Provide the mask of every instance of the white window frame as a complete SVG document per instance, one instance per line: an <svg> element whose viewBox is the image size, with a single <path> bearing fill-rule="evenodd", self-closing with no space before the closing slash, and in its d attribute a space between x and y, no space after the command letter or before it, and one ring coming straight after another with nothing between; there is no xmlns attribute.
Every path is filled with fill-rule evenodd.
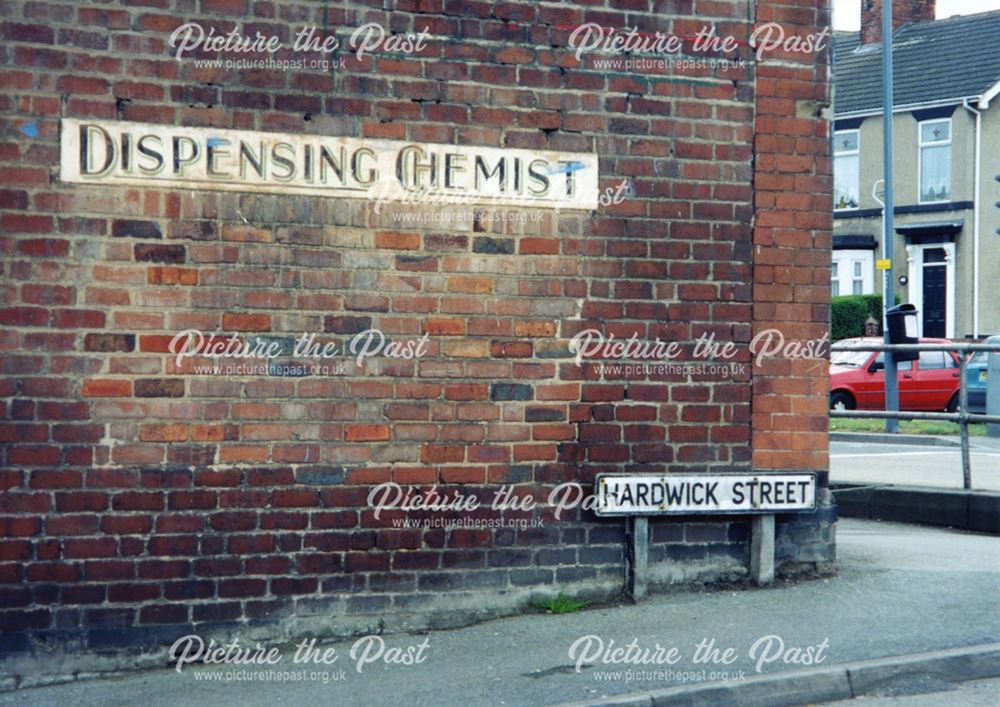
<svg viewBox="0 0 1000 707"><path fill-rule="evenodd" d="M837 279L839 292L841 296L854 294L854 271L855 263L859 263L861 272L861 294L875 294L874 286L875 282L874 271L875 260L873 251L868 249L845 249L833 251L833 262L837 267ZM834 276L831 272L831 284Z"/></svg>
<svg viewBox="0 0 1000 707"><path fill-rule="evenodd" d="M918 169L917 194L918 204L934 204L949 203L952 199L953 181L951 171L953 167L952 160L952 142L953 130L952 117L932 119L918 122L918 146L917 165ZM948 196L946 199L925 201L923 197L922 178L922 156L925 148L946 146L949 148ZM928 141L923 141L923 130L925 126L945 122L948 126L948 140Z"/></svg>
<svg viewBox="0 0 1000 707"><path fill-rule="evenodd" d="M861 193L861 175L860 144L861 140L860 129L846 129L834 131L833 146L834 176L834 193L836 196L836 165L838 157L858 157L858 172L857 176L858 192L858 204L853 206L839 207L834 202L834 210L838 212L845 212L860 209ZM854 133L857 137L857 149L853 150L840 151L837 148L838 137L849 133Z"/></svg>

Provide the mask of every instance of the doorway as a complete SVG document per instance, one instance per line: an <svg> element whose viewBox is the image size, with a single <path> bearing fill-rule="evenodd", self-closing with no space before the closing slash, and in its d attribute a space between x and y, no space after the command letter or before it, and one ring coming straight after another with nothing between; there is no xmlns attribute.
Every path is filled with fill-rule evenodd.
<svg viewBox="0 0 1000 707"><path fill-rule="evenodd" d="M922 305L923 333L925 337L944 338L947 334L947 257L944 248L924 248L923 253L923 280Z"/></svg>
<svg viewBox="0 0 1000 707"><path fill-rule="evenodd" d="M906 244L908 259L908 300L918 308L918 327L920 337L941 338L954 338L955 324L955 242L938 243Z"/></svg>

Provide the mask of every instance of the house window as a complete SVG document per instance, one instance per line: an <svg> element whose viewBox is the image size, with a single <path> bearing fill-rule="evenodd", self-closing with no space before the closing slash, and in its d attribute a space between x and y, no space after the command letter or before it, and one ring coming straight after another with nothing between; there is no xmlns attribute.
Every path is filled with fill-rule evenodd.
<svg viewBox="0 0 1000 707"><path fill-rule="evenodd" d="M870 294L874 292L875 279L874 274L874 251L856 249L834 250L831 274L831 282L832 296Z"/></svg>
<svg viewBox="0 0 1000 707"><path fill-rule="evenodd" d="M838 210L858 208L860 203L860 130L845 130L835 132L834 137L834 208Z"/></svg>
<svg viewBox="0 0 1000 707"><path fill-rule="evenodd" d="M940 120L924 121L919 124L919 168L920 172L919 183L919 203L948 202L951 197L951 118Z"/></svg>

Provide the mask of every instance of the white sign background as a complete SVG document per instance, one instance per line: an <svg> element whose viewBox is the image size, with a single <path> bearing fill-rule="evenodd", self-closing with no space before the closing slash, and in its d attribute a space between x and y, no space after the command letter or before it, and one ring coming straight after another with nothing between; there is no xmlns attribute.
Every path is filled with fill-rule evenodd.
<svg viewBox="0 0 1000 707"><path fill-rule="evenodd" d="M816 503L816 473L753 473L747 474L707 474L627 475L599 474L595 480L596 514L600 516L631 515L755 514L781 513L814 510Z"/></svg>

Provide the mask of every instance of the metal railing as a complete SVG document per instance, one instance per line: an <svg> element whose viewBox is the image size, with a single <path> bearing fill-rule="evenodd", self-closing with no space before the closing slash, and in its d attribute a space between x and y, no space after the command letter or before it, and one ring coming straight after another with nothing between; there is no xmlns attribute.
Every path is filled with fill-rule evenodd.
<svg viewBox="0 0 1000 707"><path fill-rule="evenodd" d="M960 385L959 392L959 411L954 413L943 412L835 410L830 411L831 418L864 419L925 420L957 422L960 428L961 451L964 488L969 491L972 487L970 449L968 424L973 423L1000 423L1000 416L973 414L968 413L968 395L966 373L968 360L966 354L981 352L1000 353L1000 344L962 344L958 343L938 344L898 344L894 345L859 343L847 343L839 347L838 342L831 346L831 352L849 351L894 352L958 352Z"/></svg>

